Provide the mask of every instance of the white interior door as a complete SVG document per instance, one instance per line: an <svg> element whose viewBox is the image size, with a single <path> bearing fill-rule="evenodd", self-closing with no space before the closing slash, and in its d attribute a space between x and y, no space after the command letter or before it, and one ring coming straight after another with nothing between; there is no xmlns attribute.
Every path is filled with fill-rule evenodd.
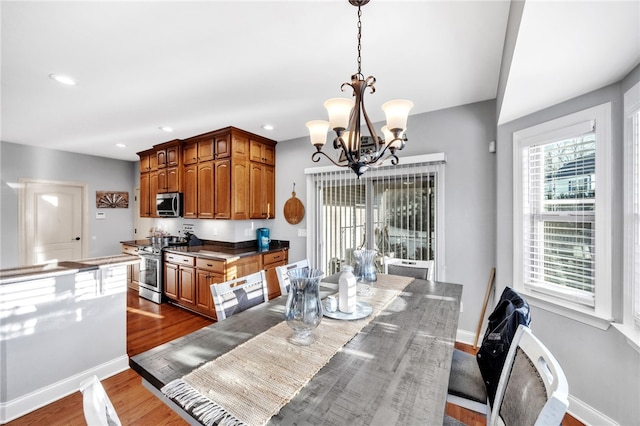
<svg viewBox="0 0 640 426"><path fill-rule="evenodd" d="M85 221L84 216L86 187L81 184L75 184L40 182L25 182L23 203L24 219L22 223L23 230L24 264L28 265L56 261L78 260L83 258L86 245L83 225Z"/></svg>

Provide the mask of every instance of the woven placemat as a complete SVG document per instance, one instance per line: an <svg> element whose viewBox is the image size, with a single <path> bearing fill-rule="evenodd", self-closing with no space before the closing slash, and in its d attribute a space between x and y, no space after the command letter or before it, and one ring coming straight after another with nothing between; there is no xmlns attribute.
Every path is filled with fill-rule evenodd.
<svg viewBox="0 0 640 426"><path fill-rule="evenodd" d="M219 424L224 425L263 425L296 395L330 359L400 293L414 279L410 278L379 274L374 295L362 299L372 306L373 314L361 320L349 321L333 320L325 317L314 332L316 340L311 346L297 346L288 341L293 332L284 321L249 340L231 351L202 366L180 379L174 381L163 387L162 392L190 412L205 425Z"/></svg>

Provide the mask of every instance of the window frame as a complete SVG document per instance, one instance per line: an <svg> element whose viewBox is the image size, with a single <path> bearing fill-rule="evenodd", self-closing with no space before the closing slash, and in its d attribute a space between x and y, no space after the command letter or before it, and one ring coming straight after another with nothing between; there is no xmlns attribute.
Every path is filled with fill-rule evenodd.
<svg viewBox="0 0 640 426"><path fill-rule="evenodd" d="M606 103L513 132L513 235L514 253L513 284L515 289L523 294L531 304L604 330L608 328L613 320L612 313L613 306L612 295L612 249L611 224L612 210L611 201L612 181L611 122L611 103ZM595 122L596 142L596 176L595 227L595 299L592 307L558 294L540 291L524 284L525 261L523 257L524 251L524 198L523 183L527 176L523 167L522 150L532 145L542 144L577 136L584 128L585 123Z"/></svg>
<svg viewBox="0 0 640 426"><path fill-rule="evenodd" d="M637 298L640 293L640 271L636 270L640 264L640 250L635 239L640 225L640 161L633 161L640 153L640 134L634 141L633 126L633 116L637 115L640 122L640 81L624 93L624 163L623 167L624 185L624 210L623 225L624 229L623 274L624 291L623 302L623 314L622 323L613 325L624 334L630 346L640 353L640 303Z"/></svg>

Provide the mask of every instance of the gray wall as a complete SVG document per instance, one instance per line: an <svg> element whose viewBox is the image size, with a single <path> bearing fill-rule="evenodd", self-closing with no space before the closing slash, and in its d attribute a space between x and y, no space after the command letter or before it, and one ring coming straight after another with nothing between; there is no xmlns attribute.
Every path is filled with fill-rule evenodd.
<svg viewBox="0 0 640 426"><path fill-rule="evenodd" d="M571 394L585 403L624 425L640 425L640 354L626 344L625 338L613 326L604 331L538 308L532 308L532 329L557 357L567 376ZM614 84L508 123L498 126L497 178L497 205L501 207L497 211L497 254L497 272L496 285L500 291L506 286L511 286L513 277L513 214L512 178L513 132L525 128L607 102L612 102L612 153L614 161L613 187L619 189L612 194L613 212L612 224L613 258L612 279L615 320L621 320L623 287L622 274L623 231L622 227L623 201L622 195L623 181L622 171L623 157L623 88L627 89L640 79L640 72L637 67L622 83Z"/></svg>
<svg viewBox="0 0 640 426"><path fill-rule="evenodd" d="M18 189L13 185L20 178L47 179L45 180L82 182L88 184L89 238L89 252L87 257L97 257L121 252L119 241L131 239L133 226L133 189L134 177L137 172L137 163L72 153L4 142L0 142L1 211L0 216L0 268L18 267L19 258L18 235ZM103 220L96 220L95 192L101 190L128 191L130 196L129 209L100 209L108 216Z"/></svg>
<svg viewBox="0 0 640 426"><path fill-rule="evenodd" d="M495 264L495 155L489 152L489 142L495 140L496 102L492 100L413 116L409 117L408 134L409 140L405 149L399 153L400 163L405 156L442 152L446 153L445 180L446 191L445 208L445 252L438 255L443 257L446 268L446 281L464 284L463 298L464 308L460 318L459 329L475 331L490 271ZM306 181L303 168L331 165L327 159L314 164L310 158L315 149L307 136L277 143L276 195L277 217L271 226L273 238L290 240L291 246L289 257L292 262L306 257L306 238L297 236L298 229L306 228L307 213L301 223L294 225L288 224L282 215L283 204L291 197L292 186L295 181L297 197L306 204ZM324 149L328 152L334 149L328 142Z"/></svg>

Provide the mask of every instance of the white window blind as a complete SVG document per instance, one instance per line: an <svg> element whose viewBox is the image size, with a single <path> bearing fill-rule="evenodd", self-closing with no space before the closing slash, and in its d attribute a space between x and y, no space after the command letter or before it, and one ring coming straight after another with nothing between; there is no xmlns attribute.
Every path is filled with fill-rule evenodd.
<svg viewBox="0 0 640 426"><path fill-rule="evenodd" d="M625 115L625 218L624 222L625 230L625 269L626 297L628 301L625 305L625 311L630 311L631 315L627 315L627 320L633 321L636 325L640 327L640 84L639 82L624 95Z"/></svg>
<svg viewBox="0 0 640 426"><path fill-rule="evenodd" d="M571 137L522 147L523 170L526 177L523 181L524 221L523 236L524 284L533 290L546 292L581 303L593 306L595 289L595 226L596 172L595 157L596 151L594 122L587 122L574 127L575 134Z"/></svg>
<svg viewBox="0 0 640 426"><path fill-rule="evenodd" d="M353 250L365 248L378 250L377 265L381 273L383 256L419 260L431 260L436 258L436 225L439 207L438 188L443 186L442 162L421 162L412 164L403 159L404 164L373 168L358 179L350 169L322 168L311 174L315 197L315 226L313 231L316 243L311 249L316 251L314 259L328 274L338 272L344 264L354 264Z"/></svg>

